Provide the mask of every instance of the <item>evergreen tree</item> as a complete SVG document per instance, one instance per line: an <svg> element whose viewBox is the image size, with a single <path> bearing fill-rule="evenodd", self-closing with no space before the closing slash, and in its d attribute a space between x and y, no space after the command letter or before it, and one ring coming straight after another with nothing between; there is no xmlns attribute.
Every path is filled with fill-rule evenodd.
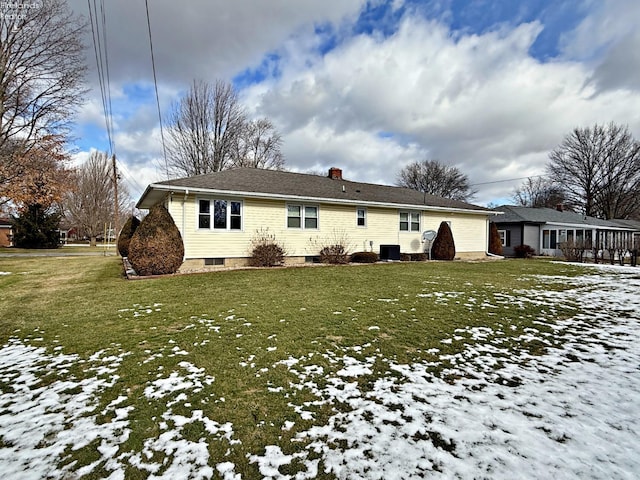
<svg viewBox="0 0 640 480"><path fill-rule="evenodd" d="M123 257L128 257L129 253L129 247L132 237L139 226L141 222L137 217L132 215L125 223L118 237L117 245L119 253Z"/></svg>
<svg viewBox="0 0 640 480"><path fill-rule="evenodd" d="M59 228L61 216L58 211L45 209L41 204L33 204L26 207L18 216L13 218L14 241L14 245L19 248L58 248L60 244Z"/></svg>
<svg viewBox="0 0 640 480"><path fill-rule="evenodd" d="M129 244L128 255L129 261L138 275L161 275L175 273L181 266L184 256L184 245L180 232L168 211L163 205L159 204L152 207L133 235Z"/></svg>
<svg viewBox="0 0 640 480"><path fill-rule="evenodd" d="M448 223L444 221L440 224L437 235L433 243L431 252L433 260L453 260L455 257L455 245L452 233Z"/></svg>
<svg viewBox="0 0 640 480"><path fill-rule="evenodd" d="M494 222L490 222L489 239L489 253L496 255L503 255L503 249L502 244L496 223Z"/></svg>

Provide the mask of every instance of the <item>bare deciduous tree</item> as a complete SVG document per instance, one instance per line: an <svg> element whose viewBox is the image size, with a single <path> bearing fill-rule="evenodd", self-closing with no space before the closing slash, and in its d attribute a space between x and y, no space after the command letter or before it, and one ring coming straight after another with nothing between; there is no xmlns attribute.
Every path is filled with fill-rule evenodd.
<svg viewBox="0 0 640 480"><path fill-rule="evenodd" d="M282 139L269 119L264 118L253 121L246 122L241 135L237 137L237 141L233 154L233 165L236 167L247 167L279 170L283 168L284 164L284 158L281 152Z"/></svg>
<svg viewBox="0 0 640 480"><path fill-rule="evenodd" d="M571 208L566 199L561 187L557 185L548 177L540 176L538 177L529 177L520 187L516 188L513 195L513 199L516 205L527 207L543 207L554 208L560 204L566 207Z"/></svg>
<svg viewBox="0 0 640 480"><path fill-rule="evenodd" d="M21 154L27 151L43 137L50 135L64 136L68 133L69 123L75 110L81 103L86 91L83 86L86 69L82 37L86 23L69 10L65 0L48 0L29 3L29 8L17 8L0 16L0 152L4 154L0 161L11 162L10 152L17 149Z"/></svg>
<svg viewBox="0 0 640 480"><path fill-rule="evenodd" d="M591 128L576 128L570 135L566 136L561 144L550 153L550 162L548 166L548 173L563 189L570 203L575 205L583 214L607 219L618 218L627 218L640 214L640 143L634 139L626 126L620 126L612 123L606 126L595 125Z"/></svg>
<svg viewBox="0 0 640 480"><path fill-rule="evenodd" d="M86 162L75 172L74 179L75 188L68 193L63 203L65 217L68 223L77 228L90 238L92 247L96 244L96 237L104 232L105 225L112 224L114 219L114 208L115 198L113 174L109 157L106 152L93 151ZM120 217L123 218L129 204L128 192L123 184L118 184L118 200Z"/></svg>
<svg viewBox="0 0 640 480"><path fill-rule="evenodd" d="M204 81L194 81L191 86L189 92L174 105L167 122L168 143L167 148L169 157L168 162L173 174L191 176L221 171L231 165L233 157L233 150L246 123L246 115L231 84L219 80L212 86Z"/></svg>
<svg viewBox="0 0 640 480"><path fill-rule="evenodd" d="M463 201L469 201L477 192L472 188L467 176L461 172L458 168L441 164L438 160L425 160L424 161L411 163L401 170L398 176L396 184L405 187L413 189L433 195Z"/></svg>

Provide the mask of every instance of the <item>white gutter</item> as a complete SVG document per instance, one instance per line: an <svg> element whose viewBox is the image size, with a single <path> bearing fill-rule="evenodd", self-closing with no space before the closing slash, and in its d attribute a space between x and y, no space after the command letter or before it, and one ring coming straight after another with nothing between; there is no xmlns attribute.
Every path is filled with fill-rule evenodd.
<svg viewBox="0 0 640 480"><path fill-rule="evenodd" d="M543 222L542 225L549 225L574 228L585 229L611 230L620 231L636 231L632 228L624 227L620 227L600 225L588 224L589 223L581 224L574 224L558 222Z"/></svg>
<svg viewBox="0 0 640 480"><path fill-rule="evenodd" d="M265 193L212 189L199 188L195 189L191 189L191 192L214 195L236 196L261 199L290 200L324 203L326 204L349 205L375 206L387 208L402 208L441 212L451 212L482 215L492 214L500 214L503 212L496 212L492 210L473 210L461 208L432 206L421 204L404 204L384 202L363 201L359 200L329 198ZM183 191L190 192L189 188L180 186L159 184L150 184L143 194L141 200L153 189L170 192ZM141 201L139 201L137 206L139 207Z"/></svg>

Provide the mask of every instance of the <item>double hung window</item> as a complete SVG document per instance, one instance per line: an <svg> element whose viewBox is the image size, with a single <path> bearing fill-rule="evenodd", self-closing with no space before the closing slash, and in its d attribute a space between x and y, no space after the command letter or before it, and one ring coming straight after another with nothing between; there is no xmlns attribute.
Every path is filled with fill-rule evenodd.
<svg viewBox="0 0 640 480"><path fill-rule="evenodd" d="M420 212L404 211L400 211L400 218L399 227L400 231L415 232L420 232Z"/></svg>
<svg viewBox="0 0 640 480"><path fill-rule="evenodd" d="M319 213L319 206L289 204L287 207L287 227L297 229L318 229Z"/></svg>

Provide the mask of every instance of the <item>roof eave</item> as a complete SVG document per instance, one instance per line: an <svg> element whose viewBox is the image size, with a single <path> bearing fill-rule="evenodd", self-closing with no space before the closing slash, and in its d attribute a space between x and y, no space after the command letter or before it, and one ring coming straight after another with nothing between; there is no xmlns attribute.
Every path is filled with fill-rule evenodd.
<svg viewBox="0 0 640 480"><path fill-rule="evenodd" d="M436 206L422 204L382 202L324 197L303 196L280 194L274 194L258 192L240 191L189 187L163 184L151 184L147 188L136 205L137 208L149 209L152 205L145 202L153 190L169 193L173 193L180 192L190 194L220 195L233 196L261 199L284 200L288 200L334 204L342 204L368 206L376 206L384 208L400 208L447 212L452 213L459 213L483 215L485 216L498 213L491 210L481 210Z"/></svg>

